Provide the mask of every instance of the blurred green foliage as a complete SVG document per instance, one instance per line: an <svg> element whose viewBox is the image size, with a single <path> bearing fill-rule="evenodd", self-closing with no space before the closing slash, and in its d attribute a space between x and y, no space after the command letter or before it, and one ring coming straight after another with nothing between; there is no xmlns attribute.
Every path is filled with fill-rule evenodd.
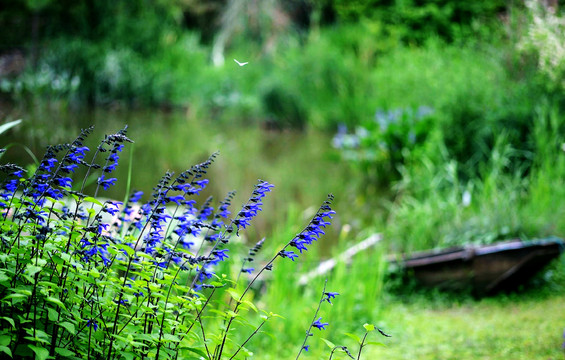
<svg viewBox="0 0 565 360"><path fill-rule="evenodd" d="M401 39L409 43L421 43L430 37L439 37L452 42L462 33L469 35L473 32L473 27L488 25L496 20L497 16L507 10L508 2L501 0L484 0L467 2L463 1L437 0L360 0L353 1L342 0L335 0L334 5L339 18L348 21L357 21L361 18L367 18L382 22L390 33L399 35Z"/></svg>
<svg viewBox="0 0 565 360"><path fill-rule="evenodd" d="M27 58L33 60L23 74L0 79L0 91L20 100L42 98L62 104L97 104L113 108L146 106L183 107L190 121L214 119L218 124L261 124L270 129L315 129L334 132L344 125L357 139L341 158L354 163L349 176L358 188L354 203L371 209L387 207L387 230L400 249L431 247L467 241L487 242L513 235L545 233L562 226L552 215L547 222L540 217L527 218L522 212L545 204L552 209L544 191L558 191L549 185L562 174L538 171L541 154L555 162L554 151L540 146L540 113L554 111L555 133L563 133L562 116L565 94L556 86L548 87L539 62L545 42L536 42L530 11L519 2L486 1L466 2L441 0L415 1L272 1L253 7L252 3L239 0L240 10L230 14L221 0L206 2L207 6L191 1L162 0L155 2L138 0L126 2L94 1L69 2L19 0L10 2L0 16L1 26L15 30L0 35L1 50L23 46ZM223 31L227 33L223 64L212 65L215 42ZM462 195L484 200L482 207L461 207ZM386 128L377 121L396 111L401 113L398 121L388 121ZM390 204L372 198L384 189L391 195ZM424 106L434 111L424 118L414 114ZM175 152L169 148L165 162L174 162ZM233 58L250 63L242 68L233 62ZM537 194L536 202L523 194ZM343 185L343 193L352 194L352 190Z"/></svg>
<svg viewBox="0 0 565 360"><path fill-rule="evenodd" d="M470 3L450 0L345 1L307 0L275 1L255 4L240 0L233 1L217 0L204 3L185 0L80 1L16 0L6 3L0 17L0 27L7 29L0 37L0 53L21 49L26 53L27 71L16 78L3 79L0 90L18 99L40 97L79 104L141 106L150 105L181 105L227 117L243 113L244 117L280 122L277 126L303 128L307 125L336 128L338 123L353 125L371 116L375 109L372 99L382 89L367 75L383 67L380 61L401 45L425 46L431 37L447 43L499 39L506 33L500 19L521 5L499 1L478 1ZM233 57L250 61L255 70L242 69L238 75L223 66L211 66L210 59L216 57L219 44L228 65Z"/></svg>

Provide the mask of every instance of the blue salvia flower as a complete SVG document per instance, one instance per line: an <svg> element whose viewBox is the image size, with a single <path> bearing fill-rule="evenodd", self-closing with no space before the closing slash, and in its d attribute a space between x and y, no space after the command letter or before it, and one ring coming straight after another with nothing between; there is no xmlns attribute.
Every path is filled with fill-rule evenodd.
<svg viewBox="0 0 565 360"><path fill-rule="evenodd" d="M188 249L195 243L192 240L200 234L201 229L201 225L199 221L194 217L195 207L194 209L195 200L187 201L187 205L182 215L174 217L179 222L173 231L178 237L178 241L182 246L183 248Z"/></svg>
<svg viewBox="0 0 565 360"><path fill-rule="evenodd" d="M122 151L124 147L124 145L116 142L113 149L112 148L111 153L109 156L107 160L107 164L103 167L103 172L108 173L112 173L110 172L114 171L118 164L119 157L118 153Z"/></svg>
<svg viewBox="0 0 565 360"><path fill-rule="evenodd" d="M105 178L105 174L102 174L97 180L97 184L102 186L104 190L108 190L110 187L111 186L115 185L117 178L111 178L107 179Z"/></svg>
<svg viewBox="0 0 565 360"><path fill-rule="evenodd" d="M88 327L92 327L94 331L97 331L99 327L99 326L96 320L90 319L88 319L87 322L86 326Z"/></svg>
<svg viewBox="0 0 565 360"><path fill-rule="evenodd" d="M77 165L73 163L69 164L61 166L60 171L67 174L72 173L76 172L75 171L78 167L78 165Z"/></svg>
<svg viewBox="0 0 565 360"><path fill-rule="evenodd" d="M28 222L32 222L36 221L38 224L43 225L46 223L47 216L46 212L40 209L37 210L30 207L27 207L24 211L22 215L16 217L22 217L27 220L25 221Z"/></svg>
<svg viewBox="0 0 565 360"><path fill-rule="evenodd" d="M283 250L279 252L280 256L284 258L288 258L294 261L294 259L298 257L299 256L292 251L287 251Z"/></svg>
<svg viewBox="0 0 565 360"><path fill-rule="evenodd" d="M109 224L101 223L99 223L97 229L97 234L100 235L103 233L103 232L108 231Z"/></svg>
<svg viewBox="0 0 565 360"><path fill-rule="evenodd" d="M63 187L71 187L72 183L72 179L69 177L67 177L57 176L54 180L57 185Z"/></svg>
<svg viewBox="0 0 565 360"><path fill-rule="evenodd" d="M325 323L321 322L322 317L321 317L316 320L316 321L312 323L312 326L319 329L320 330L325 330L329 323Z"/></svg>
<svg viewBox="0 0 565 360"><path fill-rule="evenodd" d="M182 191L187 195L199 195L201 191L205 188L209 181L208 179L204 179L195 181L192 182L187 184L187 183L178 184L174 186L173 185L173 190Z"/></svg>
<svg viewBox="0 0 565 360"><path fill-rule="evenodd" d="M109 257L110 255L107 249L109 245L108 243L104 243L97 239L95 243L93 243L86 239L82 239L81 241L83 249L83 261L88 264L91 260L96 262L96 256L98 256L103 262L105 266L108 266L110 263Z"/></svg>
<svg viewBox="0 0 565 360"><path fill-rule="evenodd" d="M53 156L51 157L44 158L39 167L40 171L51 172L51 171L54 167L58 161L54 156L52 153Z"/></svg>
<svg viewBox="0 0 565 360"><path fill-rule="evenodd" d="M130 203L135 203L139 202L143 194L143 191L134 191L131 195L128 201Z"/></svg>
<svg viewBox="0 0 565 360"><path fill-rule="evenodd" d="M335 297L340 294L336 292L325 292L325 299L324 297L323 301L327 301L329 303L333 305L331 301L331 299L335 298Z"/></svg>
<svg viewBox="0 0 565 360"><path fill-rule="evenodd" d="M212 253L213 256L220 261L223 261L230 257L226 254L229 250L227 249L223 249L219 250L214 250Z"/></svg>
<svg viewBox="0 0 565 360"><path fill-rule="evenodd" d="M105 174L111 173L117 166L119 157L118 153L122 151L124 142L128 142L133 143L133 141L126 136L128 126L125 126L124 129L120 130L115 134L107 135L97 148L97 151L101 153L109 151L104 146L112 146L110 153L106 159L103 167L102 168L102 175L98 178L97 183L98 185L103 187L104 190L108 190L110 186L114 186L117 180L116 178L106 178ZM100 165L94 165L93 168L100 168ZM97 189L95 193L96 194L98 189Z"/></svg>
<svg viewBox="0 0 565 360"><path fill-rule="evenodd" d="M134 209L133 204L135 204L139 202L143 193L142 191L134 191L130 196L123 210L122 214L120 214L119 219L122 223L121 227L125 223L131 222L134 221Z"/></svg>
<svg viewBox="0 0 565 360"><path fill-rule="evenodd" d="M84 146L73 146L70 150L65 158L64 158L63 162L68 162L74 164L83 164L84 162L84 158L87 152L91 150L88 147Z"/></svg>
<svg viewBox="0 0 565 360"><path fill-rule="evenodd" d="M247 268L245 267L246 263L251 263L255 260L255 256L261 249L264 243L265 239L266 238L263 238L259 241L249 250L248 255L243 261L241 272L250 274L254 271L254 267Z"/></svg>
<svg viewBox="0 0 565 360"><path fill-rule="evenodd" d="M116 201L107 201L102 209L104 212L108 213L113 216L117 214L119 211L122 204L122 202Z"/></svg>
<svg viewBox="0 0 565 360"><path fill-rule="evenodd" d="M289 244L289 245L298 249L301 253L308 250L306 245L310 245L314 241L318 240L320 236L324 234L323 230L321 230L321 227L326 227L326 225L330 225L330 222L324 220L326 217L331 219L334 213L336 212L331 209L330 205L333 200L333 195L329 194L328 198L320 208L307 227L302 232L295 236L293 240Z"/></svg>
<svg viewBox="0 0 565 360"><path fill-rule="evenodd" d="M12 198L20 184L20 179L23 178L24 169L16 165L12 164L7 164L0 166L0 171L8 173L8 180L3 184L1 188L0 197L3 201L0 201L0 208L4 208L8 206L4 201L9 201Z"/></svg>
<svg viewBox="0 0 565 360"><path fill-rule="evenodd" d="M252 218L256 216L258 212L262 210L261 206L263 205L261 200L265 195L266 192L270 192L274 185L262 180L259 180L258 184L256 185L251 197L246 204L245 204L237 215L237 218L233 220L233 224L236 225L237 229L236 233L238 233L241 228L245 229L249 225Z"/></svg>
<svg viewBox="0 0 565 360"><path fill-rule="evenodd" d="M214 211L214 209L211 205L212 199L212 197L208 197L204 203L203 203L195 217L202 222L206 221L209 217L213 215Z"/></svg>
<svg viewBox="0 0 565 360"><path fill-rule="evenodd" d="M173 196L170 196L166 197L166 202L172 202L180 206L184 201L184 195L177 195Z"/></svg>

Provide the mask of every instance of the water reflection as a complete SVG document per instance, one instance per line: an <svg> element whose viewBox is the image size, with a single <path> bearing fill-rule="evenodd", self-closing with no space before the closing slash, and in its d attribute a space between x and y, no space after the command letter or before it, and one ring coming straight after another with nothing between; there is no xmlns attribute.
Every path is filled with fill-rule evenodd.
<svg viewBox="0 0 565 360"><path fill-rule="evenodd" d="M20 118L24 120L21 125L0 137L0 144L16 143L25 145L40 158L48 144L71 142L79 133L81 129L95 124L95 131L85 143L93 150L104 135L115 132L129 124L128 136L136 142L132 145L126 145L114 176L118 178L117 185L101 195L119 200L123 199L127 183L129 163L131 157L131 190L143 190L147 195L167 170L178 173L198 162L204 161L212 152L219 151L219 156L209 172L210 184L204 196L211 195L220 200L230 191L236 189L238 193L233 203L233 212L248 198L257 179L264 179L276 185L273 193L266 199L263 213L256 219L250 236L266 236L275 222L284 222L284 216L291 203L303 209L308 207L317 208L329 192L336 195L335 208L339 215L328 237L335 238L340 220L348 222L358 219L359 215L348 204L348 197L352 196L351 177L345 164L339 163L330 144L332 135L314 131L300 132L276 132L264 130L255 125L243 126L235 123L223 124L208 120L197 120L187 117L184 112L165 113L160 111L126 112L99 110L84 112L66 112L37 109L31 112L11 114L12 119ZM6 154L3 160L23 165L32 161L21 148L13 147Z"/></svg>

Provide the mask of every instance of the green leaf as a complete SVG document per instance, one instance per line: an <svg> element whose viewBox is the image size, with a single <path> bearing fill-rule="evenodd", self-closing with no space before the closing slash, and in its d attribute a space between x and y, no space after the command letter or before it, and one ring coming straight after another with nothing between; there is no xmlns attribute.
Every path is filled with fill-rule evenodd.
<svg viewBox="0 0 565 360"><path fill-rule="evenodd" d="M59 316L59 312L56 310L50 307L47 308L48 313L48 317L49 321L55 322L58 320Z"/></svg>
<svg viewBox="0 0 565 360"><path fill-rule="evenodd" d="M378 346L386 347L386 345L380 342L372 341L370 341L365 343L365 346L369 345L373 345Z"/></svg>
<svg viewBox="0 0 565 360"><path fill-rule="evenodd" d="M365 328L367 332L371 332L375 330L375 326L371 324L366 323L362 326Z"/></svg>
<svg viewBox="0 0 565 360"><path fill-rule="evenodd" d="M1 335L0 338L0 345L2 346L6 346L10 344L11 340L11 336L9 335Z"/></svg>
<svg viewBox="0 0 565 360"><path fill-rule="evenodd" d="M58 325L60 326L67 330L70 334L74 335L76 332L75 325L69 322L63 322Z"/></svg>
<svg viewBox="0 0 565 360"><path fill-rule="evenodd" d="M33 345L28 345L28 346L35 354L35 360L46 360L49 356L49 351L45 348L40 347Z"/></svg>
<svg viewBox="0 0 565 360"><path fill-rule="evenodd" d="M241 294L235 290L233 289L229 289L225 291L227 292L231 295L233 299L237 301L241 298Z"/></svg>
<svg viewBox="0 0 565 360"><path fill-rule="evenodd" d="M20 124L22 120L21 119L17 119L19 120L16 120L0 125L0 134L2 134L11 128Z"/></svg>
<svg viewBox="0 0 565 360"><path fill-rule="evenodd" d="M271 312L269 312L268 315L268 317L273 317L285 319L284 317L278 314Z"/></svg>
<svg viewBox="0 0 565 360"><path fill-rule="evenodd" d="M331 349L334 349L335 348L335 344L328 340L324 338L321 338L321 340L325 342L327 346Z"/></svg>
<svg viewBox="0 0 565 360"><path fill-rule="evenodd" d="M187 350L191 352L195 353L203 357L203 358L207 358L208 356L204 351L196 348L186 347L181 349Z"/></svg>
<svg viewBox="0 0 565 360"><path fill-rule="evenodd" d="M246 301L242 301L242 303L247 305L251 308L257 313L258 311L257 307L250 301L248 300L244 300Z"/></svg>
<svg viewBox="0 0 565 360"><path fill-rule="evenodd" d="M93 267L89 272L89 274L92 278L97 279L100 277L100 273L97 268Z"/></svg>
<svg viewBox="0 0 565 360"><path fill-rule="evenodd" d="M5 346L0 346L0 352L4 352L5 353L9 356L11 357L9 358L13 358L13 357L12 353L9 347Z"/></svg>
<svg viewBox="0 0 565 360"><path fill-rule="evenodd" d="M343 334L353 339L358 343L360 344L361 343L361 339L357 335L349 333L345 333Z"/></svg>
<svg viewBox="0 0 565 360"><path fill-rule="evenodd" d="M131 257L135 254L135 250L130 246L126 244L119 246L118 248L125 251L129 257Z"/></svg>
<svg viewBox="0 0 565 360"><path fill-rule="evenodd" d="M164 334L163 337L163 339L169 341L178 343L180 340L177 336L170 334Z"/></svg>
<svg viewBox="0 0 565 360"><path fill-rule="evenodd" d="M2 319L10 323L13 329L14 327L15 329L15 323L13 319L8 317L1 317L0 319Z"/></svg>
<svg viewBox="0 0 565 360"><path fill-rule="evenodd" d="M31 264L27 264L26 269L25 271L27 276L33 277L34 275L42 270L42 267L38 266L35 265L30 263Z"/></svg>
<svg viewBox="0 0 565 360"><path fill-rule="evenodd" d="M60 355L66 357L70 357L75 355L76 354L72 351L65 348L63 348L57 347L56 349L55 347L55 352Z"/></svg>
<svg viewBox="0 0 565 360"><path fill-rule="evenodd" d="M122 352L121 355L125 360L133 360L135 357L135 353L129 352Z"/></svg>
<svg viewBox="0 0 565 360"><path fill-rule="evenodd" d="M6 275L5 271L0 271L0 283L3 282L9 281L12 279L7 275Z"/></svg>
<svg viewBox="0 0 565 360"><path fill-rule="evenodd" d="M43 342L41 343L49 344L51 336L45 332L39 329L27 328L26 327L25 332L30 336L24 338L34 341Z"/></svg>
<svg viewBox="0 0 565 360"><path fill-rule="evenodd" d="M15 293L8 295L1 300L16 299L27 298L29 295L18 293Z"/></svg>
<svg viewBox="0 0 565 360"><path fill-rule="evenodd" d="M93 203L100 206L103 206L103 202L102 204L100 201L93 197L86 197L82 200L85 202L88 202Z"/></svg>
<svg viewBox="0 0 565 360"><path fill-rule="evenodd" d="M67 310L65 305L58 299L53 297L47 297L46 300L47 301L52 303L60 307L64 310L66 311Z"/></svg>

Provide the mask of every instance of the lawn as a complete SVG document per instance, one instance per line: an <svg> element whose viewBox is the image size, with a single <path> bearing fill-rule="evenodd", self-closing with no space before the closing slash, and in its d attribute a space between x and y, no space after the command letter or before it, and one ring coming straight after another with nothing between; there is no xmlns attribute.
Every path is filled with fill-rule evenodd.
<svg viewBox="0 0 565 360"><path fill-rule="evenodd" d="M417 359L421 360L430 359L529 359L564 359L565 353L562 347L565 324L565 313L563 306L565 302L565 294L555 295L536 299L528 296L522 299L517 297L486 299L438 307L419 302L407 304L395 303L385 306L382 325L393 336L386 340L386 347L373 347L365 358L370 359Z"/></svg>

